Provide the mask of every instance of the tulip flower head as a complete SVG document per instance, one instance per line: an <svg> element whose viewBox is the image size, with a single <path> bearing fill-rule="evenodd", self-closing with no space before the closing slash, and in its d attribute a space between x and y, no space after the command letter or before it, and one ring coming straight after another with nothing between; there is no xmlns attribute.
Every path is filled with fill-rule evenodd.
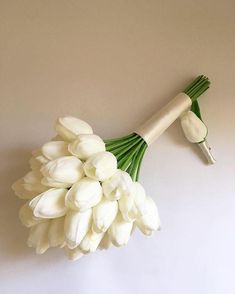
<svg viewBox="0 0 235 294"><path fill-rule="evenodd" d="M25 176L14 183L12 187L16 195L21 199L25 201L19 212L19 217L23 225L29 229L28 246L35 248L36 253L42 254L51 247L63 248L67 257L71 260L76 260L99 249L107 249L114 246L118 247L126 245L130 240L134 228L138 228L144 235L150 235L160 228L160 221L156 205L152 198L146 195L144 187L138 181L141 163L145 152L152 140L158 136L180 115L184 114L181 118L182 127L187 138L192 142L199 142L205 139L207 131L202 122L197 120L193 112L185 113L191 103L208 88L208 79L204 77L199 77L196 82L177 97L172 104L168 104L164 112L152 119L134 133L124 137L105 141L93 133L91 126L84 121L73 117L63 117L58 119L55 126L57 134L54 138L32 153L30 161L30 170ZM164 115L169 112L172 115Z"/></svg>

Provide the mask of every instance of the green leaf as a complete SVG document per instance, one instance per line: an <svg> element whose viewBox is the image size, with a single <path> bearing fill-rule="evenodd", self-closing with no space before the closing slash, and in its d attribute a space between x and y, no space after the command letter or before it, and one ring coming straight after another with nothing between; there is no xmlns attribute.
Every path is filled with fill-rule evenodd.
<svg viewBox="0 0 235 294"><path fill-rule="evenodd" d="M194 102L193 100L191 107L191 111L195 113L200 120L202 120L200 109L199 104L197 100L195 100Z"/></svg>

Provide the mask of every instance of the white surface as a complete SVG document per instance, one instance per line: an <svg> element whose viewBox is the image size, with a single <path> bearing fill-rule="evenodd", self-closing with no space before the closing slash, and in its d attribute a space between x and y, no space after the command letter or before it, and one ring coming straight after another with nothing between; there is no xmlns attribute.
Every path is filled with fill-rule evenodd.
<svg viewBox="0 0 235 294"><path fill-rule="evenodd" d="M1 160L0 252L0 294L22 293L27 294L51 293L88 294L98 293L173 294L235 294L234 272L235 264L235 188L234 179L235 163L234 159L235 149L235 82L235 1L217 1L139 1L28 1L1 1L1 73L0 80L1 102ZM21 226L17 214L21 202L12 193L9 185L28 170L27 162L30 150L39 146L53 135L52 125L57 116L66 114L75 115L88 121L102 137L112 137L129 133L154 112L163 106L184 87L191 78L202 73L208 75L212 81L212 87L200 100L204 119L209 128L209 140L218 162L213 166L207 166L203 161L196 147L189 144L183 136L178 121L147 150L140 177L146 189L158 204L163 229L149 239L136 233L126 248L96 253L74 263L67 261L60 250L49 250L44 256L37 256L26 246L27 230Z"/></svg>

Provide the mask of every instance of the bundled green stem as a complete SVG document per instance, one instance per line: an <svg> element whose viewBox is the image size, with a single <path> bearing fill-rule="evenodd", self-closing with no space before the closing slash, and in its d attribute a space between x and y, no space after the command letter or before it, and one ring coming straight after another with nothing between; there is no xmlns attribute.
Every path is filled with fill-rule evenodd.
<svg viewBox="0 0 235 294"><path fill-rule="evenodd" d="M134 181L138 181L139 172L143 156L145 151L147 147L147 143L138 135L134 133L130 134L130 135L120 138L108 140L105 141L106 146L106 150L111 152L116 156L118 163L118 168L128 172Z"/></svg>
<svg viewBox="0 0 235 294"><path fill-rule="evenodd" d="M210 82L208 78L206 76L202 75L200 75L187 86L183 92L189 96L191 98L192 102L196 101L198 97L204 93L209 87L210 86Z"/></svg>

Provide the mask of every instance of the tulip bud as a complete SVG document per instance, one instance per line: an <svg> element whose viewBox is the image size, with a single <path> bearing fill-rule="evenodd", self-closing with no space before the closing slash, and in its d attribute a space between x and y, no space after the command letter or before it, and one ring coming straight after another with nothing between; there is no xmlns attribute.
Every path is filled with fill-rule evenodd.
<svg viewBox="0 0 235 294"><path fill-rule="evenodd" d="M118 205L117 201L110 201L104 198L93 208L93 225L92 227L94 231L98 233L101 232L105 232L110 226L114 220L117 214L118 210Z"/></svg>
<svg viewBox="0 0 235 294"><path fill-rule="evenodd" d="M110 238L113 244L118 247L121 246L125 245L128 243L132 229L133 225L133 222L126 222L122 217L120 213L119 213L114 221L110 227L108 231Z"/></svg>
<svg viewBox="0 0 235 294"><path fill-rule="evenodd" d="M50 247L57 247L59 246L60 248L64 247L65 243L64 224L65 217L61 217L59 218L51 219L48 234L48 238Z"/></svg>
<svg viewBox="0 0 235 294"><path fill-rule="evenodd" d="M38 194L47 190L47 187L43 186L41 183L42 175L39 170L33 170L35 171L31 171L24 176L24 181L23 185L24 189L28 191L33 192L36 194Z"/></svg>
<svg viewBox="0 0 235 294"><path fill-rule="evenodd" d="M112 153L108 152L101 152L92 156L85 162L84 166L84 170L86 175L91 178L99 181L103 181L109 178L116 172L117 168L117 160L115 156Z"/></svg>
<svg viewBox="0 0 235 294"><path fill-rule="evenodd" d="M190 111L186 112L181 116L181 124L185 137L192 143L199 143L205 140L208 131L206 126L205 125L197 116L194 112Z"/></svg>
<svg viewBox="0 0 235 294"><path fill-rule="evenodd" d="M46 221L48 222L43 222L38 224L34 226L30 229L29 237L27 243L29 247L32 247L36 249L36 253L38 254L42 254L49 248L48 235L48 231L50 223L50 221Z"/></svg>
<svg viewBox="0 0 235 294"><path fill-rule="evenodd" d="M122 196L126 195L130 195L132 188L132 184L133 184L132 180L130 176L127 172L121 170L117 170L115 174L110 178L103 182L102 186L105 197L110 200L117 200L121 198Z"/></svg>
<svg viewBox="0 0 235 294"><path fill-rule="evenodd" d="M101 186L99 182L89 178L86 177L81 180L73 185L71 189L68 192L66 198L66 206L72 209L76 210L83 211L92 207L99 203L102 197L102 190Z"/></svg>
<svg viewBox="0 0 235 294"><path fill-rule="evenodd" d="M104 233L97 233L91 230L86 234L86 235L80 244L79 247L80 248L82 252L86 253L95 252L100 242L104 235Z"/></svg>
<svg viewBox="0 0 235 294"><path fill-rule="evenodd" d="M84 256L84 255L80 249L78 248L80 247L73 248L75 249L69 249L66 245L65 247L65 253L69 260L74 261L79 259Z"/></svg>
<svg viewBox="0 0 235 294"><path fill-rule="evenodd" d="M18 180L12 185L12 188L14 192L16 195L17 196L21 199L31 199L37 195L37 193L31 191L27 191L24 187L24 185L25 183L23 178Z"/></svg>
<svg viewBox="0 0 235 294"><path fill-rule="evenodd" d="M132 192L134 197L134 204L132 213L137 217L143 215L145 212L146 194L144 189L142 185L138 182L135 182L134 181L132 189L133 188Z"/></svg>
<svg viewBox="0 0 235 294"><path fill-rule="evenodd" d="M154 230L160 229L160 221L157 208L155 202L149 197L146 198L145 210L145 214L136 219L136 224L142 233L146 235L151 235Z"/></svg>
<svg viewBox="0 0 235 294"><path fill-rule="evenodd" d="M91 226L92 218L92 209L87 209L86 211L82 212L77 212L72 210L68 211L68 212L65 218L65 234L67 246L71 249L72 249L79 245L82 240L89 230Z"/></svg>
<svg viewBox="0 0 235 294"><path fill-rule="evenodd" d="M31 227L41 222L45 222L45 219L39 218L34 216L32 210L29 205L29 202L27 202L23 205L22 205L19 211L19 218L22 224L27 227Z"/></svg>
<svg viewBox="0 0 235 294"><path fill-rule="evenodd" d="M63 188L60 189L52 188L32 199L29 203L30 206L33 211L34 216L42 218L55 218L60 217L65 215L67 211L67 207L65 205L65 198L67 191L67 189L63 189Z"/></svg>
<svg viewBox="0 0 235 294"><path fill-rule="evenodd" d="M118 200L119 205L119 209L121 213L124 220L128 222L133 221L135 219L134 206L134 196L131 194L127 195L123 195L119 201Z"/></svg>
<svg viewBox="0 0 235 294"><path fill-rule="evenodd" d="M86 160L91 156L97 153L105 151L105 144L101 138L99 136L91 134L87 134L83 135L79 135L76 140L70 143L68 148L71 154L72 154L83 160Z"/></svg>
<svg viewBox="0 0 235 294"><path fill-rule="evenodd" d="M42 154L41 149L37 149L33 151L32 152L33 158L39 163L42 165L47 163L48 161L48 159Z"/></svg>
<svg viewBox="0 0 235 294"><path fill-rule="evenodd" d="M60 183L64 183L64 187L69 187L74 183L78 181L84 176L83 165L81 161L77 158L74 156L64 156L48 162L46 165L41 168L41 171L45 178L44 179L43 183L53 187L56 182Z"/></svg>
<svg viewBox="0 0 235 294"><path fill-rule="evenodd" d="M43 145L41 151L42 149L42 154L49 160L53 160L58 158L61 157L70 155L69 151L68 150L68 143L63 141L50 141L52 142L48 142Z"/></svg>
<svg viewBox="0 0 235 294"><path fill-rule="evenodd" d="M71 141L76 139L77 135L84 134L91 134L93 133L92 129L89 124L88 124L84 121L76 118L74 117L62 117L64 118L60 118L57 120L55 128L57 132L63 139L67 141Z"/></svg>

